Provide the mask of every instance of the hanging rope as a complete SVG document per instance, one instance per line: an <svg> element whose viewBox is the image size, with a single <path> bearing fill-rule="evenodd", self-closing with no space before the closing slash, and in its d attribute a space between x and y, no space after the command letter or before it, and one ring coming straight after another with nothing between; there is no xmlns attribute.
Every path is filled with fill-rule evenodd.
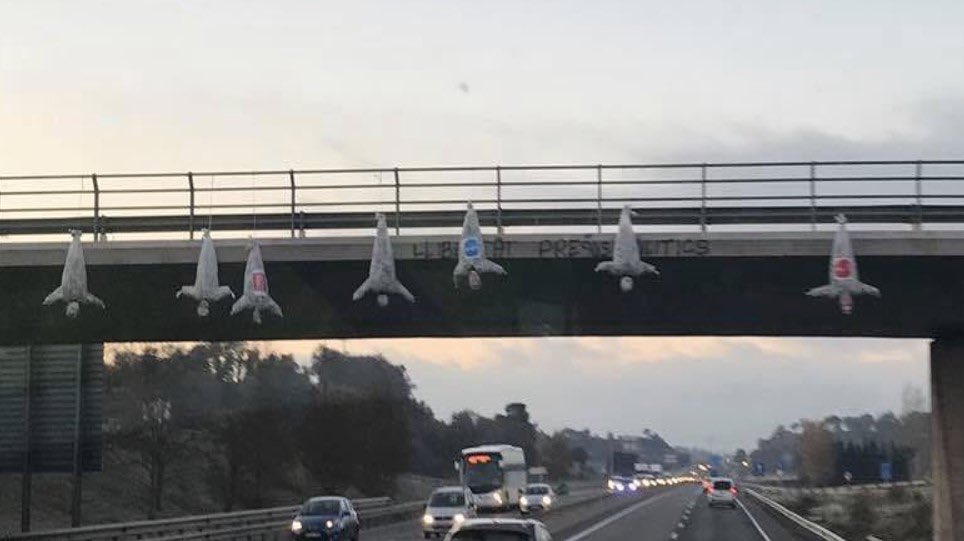
<svg viewBox="0 0 964 541"><path fill-rule="evenodd" d="M209 232L212 228L213 214L213 206L214 184L214 175L210 175L209 200L209 211L208 228Z"/></svg>
<svg viewBox="0 0 964 541"><path fill-rule="evenodd" d="M251 236L254 237L257 227L256 200L256 189L255 176L253 173L251 176L251 183L252 205L252 231Z"/></svg>
<svg viewBox="0 0 964 541"><path fill-rule="evenodd" d="M77 206L78 210L78 216L83 214L83 198L85 186L84 179L85 181L85 177L81 176L80 179L80 187L79 189ZM96 239L97 231L96 233L96 229L94 233ZM82 231L81 227L77 228Z"/></svg>

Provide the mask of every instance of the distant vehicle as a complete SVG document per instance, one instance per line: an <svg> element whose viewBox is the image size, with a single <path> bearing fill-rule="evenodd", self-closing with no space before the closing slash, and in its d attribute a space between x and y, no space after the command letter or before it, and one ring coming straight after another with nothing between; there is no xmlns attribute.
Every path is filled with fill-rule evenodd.
<svg viewBox="0 0 964 541"><path fill-rule="evenodd" d="M527 482L531 484L534 483L548 483L548 470L544 467L539 466L537 467L530 467L528 470L528 478Z"/></svg>
<svg viewBox="0 0 964 541"><path fill-rule="evenodd" d="M359 537L360 525L357 514L349 500L343 497L331 496L327 497L314 497L304 503L292 521L291 528L292 538L296 540L321 539L357 541Z"/></svg>
<svg viewBox="0 0 964 541"><path fill-rule="evenodd" d="M499 510L518 507L519 498L527 483L527 472L524 451L519 447L502 444L495 444L463 449L457 465L460 473L461 485L468 488L472 494L478 511Z"/></svg>
<svg viewBox="0 0 964 541"><path fill-rule="evenodd" d="M612 453L612 466L607 483L607 487L610 493L634 492L638 489L640 485L636 478L636 466L637 456L635 453L621 452L617 451Z"/></svg>
<svg viewBox="0 0 964 541"><path fill-rule="evenodd" d="M520 512L524 513L528 513L539 510L547 510L555 504L557 497L551 486L545 483L531 483L525 489L524 494L520 497L519 504Z"/></svg>
<svg viewBox="0 0 964 541"><path fill-rule="evenodd" d="M476 514L475 505L470 491L460 486L451 486L436 489L428 499L422 521L422 527L425 538L427 539L433 536L441 536L451 530L452 526L460 524L467 519L474 518Z"/></svg>
<svg viewBox="0 0 964 541"><path fill-rule="evenodd" d="M610 476L607 482L607 489L610 494L627 493L632 493L637 491L640 485L638 481L634 477Z"/></svg>
<svg viewBox="0 0 964 541"><path fill-rule="evenodd" d="M639 486L648 488L657 486L656 477L649 473L638 473L635 477L636 481Z"/></svg>
<svg viewBox="0 0 964 541"><path fill-rule="evenodd" d="M445 541L551 541L551 535L546 527L542 522L531 519L470 519L457 526L445 537Z"/></svg>
<svg viewBox="0 0 964 541"><path fill-rule="evenodd" d="M708 488L704 489L707 497L707 502L710 507L719 506L727 506L734 509L738 506L736 502L737 492L736 486L733 479L718 477L710 479Z"/></svg>

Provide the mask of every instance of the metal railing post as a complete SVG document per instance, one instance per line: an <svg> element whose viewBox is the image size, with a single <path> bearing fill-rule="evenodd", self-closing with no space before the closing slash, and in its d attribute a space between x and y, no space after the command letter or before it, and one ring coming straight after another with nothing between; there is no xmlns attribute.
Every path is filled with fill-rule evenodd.
<svg viewBox="0 0 964 541"><path fill-rule="evenodd" d="M189 187L189 239L194 240L195 222L195 189L193 176L193 172L188 172L187 175Z"/></svg>
<svg viewBox="0 0 964 541"><path fill-rule="evenodd" d="M502 192L501 171L501 166L496 166L496 170L497 204L497 230L500 237L503 233L502 216L502 200L501 196Z"/></svg>
<svg viewBox="0 0 964 541"><path fill-rule="evenodd" d="M295 174L293 170L289 170L290 192L290 235L293 239L295 236L295 227L296 189Z"/></svg>
<svg viewBox="0 0 964 541"><path fill-rule="evenodd" d="M917 219L915 227L916 231L922 229L923 217L922 194L922 160L917 160L915 167L915 185L916 193L917 215Z"/></svg>
<svg viewBox="0 0 964 541"><path fill-rule="evenodd" d="M700 213L700 227L702 233L706 233L707 229L706 207L707 189L707 164L703 163L701 167L701 196L700 200L701 204Z"/></svg>
<svg viewBox="0 0 964 541"><path fill-rule="evenodd" d="M93 225L94 241L100 240L100 217L99 194L99 187L96 173L92 173L91 177L94 193L94 206L93 213L94 211Z"/></svg>
<svg viewBox="0 0 964 541"><path fill-rule="evenodd" d="M597 177L596 181L597 191L596 189L597 217L597 233L601 233L602 227L602 166L600 163L596 168Z"/></svg>
<svg viewBox="0 0 964 541"><path fill-rule="evenodd" d="M816 164L812 161L809 166L809 193L811 224L811 230L816 231L817 220L816 203Z"/></svg>
<svg viewBox="0 0 964 541"><path fill-rule="evenodd" d="M399 171L397 167L394 170L395 196L395 223L396 235L400 234L400 182Z"/></svg>

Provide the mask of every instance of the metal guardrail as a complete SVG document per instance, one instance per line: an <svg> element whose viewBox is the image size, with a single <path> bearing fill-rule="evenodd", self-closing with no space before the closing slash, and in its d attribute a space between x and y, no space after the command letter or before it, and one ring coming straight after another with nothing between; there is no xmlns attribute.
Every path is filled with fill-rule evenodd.
<svg viewBox="0 0 964 541"><path fill-rule="evenodd" d="M964 160L917 160L913 161L849 161L561 165L240 171L0 176L0 235L60 233L69 226L97 233L142 232L194 232L210 224L219 230L282 229L294 236L310 228L371 228L371 212L384 211L396 228L459 226L467 199L483 211L483 221L496 227L560 225L596 226L612 223L621 205L630 204L639 212L638 223L690 225L703 229L720 224L788 223L810 225L832 221L833 214L845 211L852 221L910 224L964 222Z"/></svg>
<svg viewBox="0 0 964 541"><path fill-rule="evenodd" d="M910 481L885 483L872 483L841 485L830 487L818 487L814 488L804 487L793 487L766 485L755 483L743 483L761 492L766 492L776 494L803 495L819 495L852 493L853 492L875 490L887 490L893 488L920 488L930 486L931 482L923 480Z"/></svg>
<svg viewBox="0 0 964 541"><path fill-rule="evenodd" d="M249 541L271 539L285 539L289 530L290 522L290 518L284 521L260 524L240 526L203 532L173 535L153 540L154 541L180 541L241 539ZM425 505L424 501L416 501L389 507L372 509L368 512L359 510L363 531L366 527L393 522L421 515ZM552 508L549 513L557 513L607 496L606 492L598 488L595 492L590 493L586 491L578 497L574 496L570 499Z"/></svg>
<svg viewBox="0 0 964 541"><path fill-rule="evenodd" d="M272 508L164 519L60 529L9 535L2 538L12 540L118 541L137 539L165 539L169 538L202 539L213 539L212 535L230 530L264 530L268 528L277 529L290 522L300 506L284 506ZM352 500L361 517L375 517L402 509L406 510L416 504L421 507L422 502L411 502L392 506L389 497Z"/></svg>
<svg viewBox="0 0 964 541"><path fill-rule="evenodd" d="M751 489L745 489L744 492L795 524L818 539L828 541L845 541L847 540L824 527L804 518L776 502Z"/></svg>

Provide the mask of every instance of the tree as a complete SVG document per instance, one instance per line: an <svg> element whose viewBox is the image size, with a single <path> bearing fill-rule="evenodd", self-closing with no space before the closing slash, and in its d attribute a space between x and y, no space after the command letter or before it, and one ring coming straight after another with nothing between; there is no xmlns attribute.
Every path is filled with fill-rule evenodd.
<svg viewBox="0 0 964 541"><path fill-rule="evenodd" d="M833 434L820 423L808 421L802 421L802 430L800 441L800 455L801 459L800 472L803 479L812 486L821 486L829 484L833 481L836 473L836 458L837 452L833 438Z"/></svg>
<svg viewBox="0 0 964 541"><path fill-rule="evenodd" d="M159 398L141 403L140 422L128 422L115 436L114 441L121 447L134 453L137 458L137 463L148 476L147 517L152 520L163 507L163 493L168 474L167 468L169 464L185 453L187 442L187 434L173 425L171 421L171 403Z"/></svg>
<svg viewBox="0 0 964 541"><path fill-rule="evenodd" d="M589 456L585 448L578 446L571 450L571 459L578 467L579 475L581 476L585 474L587 463Z"/></svg>
<svg viewBox="0 0 964 541"><path fill-rule="evenodd" d="M567 477L569 473L573 459L569 446L569 442L561 432L556 432L551 436L544 439L540 454L542 458L542 463L546 468L550 477L556 479L561 479Z"/></svg>
<svg viewBox="0 0 964 541"><path fill-rule="evenodd" d="M301 459L307 469L322 486L325 491L342 492L352 486L372 495L391 493L395 476L408 469L410 454L410 437L405 408L399 403L383 399L356 399L324 402L320 399L308 408L298 439Z"/></svg>
<svg viewBox="0 0 964 541"><path fill-rule="evenodd" d="M505 443L521 447L525 453L527 463L539 463L540 459L536 443L538 432L536 426L532 424L525 403L511 403L506 405L504 415L496 415L495 420L500 441L490 441L486 443Z"/></svg>
<svg viewBox="0 0 964 541"><path fill-rule="evenodd" d="M214 383L204 362L186 355L182 349L168 347L160 349L148 348L141 352L127 351L119 352L108 369L108 397L105 408L118 427L110 440L120 450L133 455L135 464L140 467L148 479L147 510L148 518L154 518L163 507L163 497L166 484L172 474L168 467L187 454L194 442L204 410L205 396L209 394Z"/></svg>

